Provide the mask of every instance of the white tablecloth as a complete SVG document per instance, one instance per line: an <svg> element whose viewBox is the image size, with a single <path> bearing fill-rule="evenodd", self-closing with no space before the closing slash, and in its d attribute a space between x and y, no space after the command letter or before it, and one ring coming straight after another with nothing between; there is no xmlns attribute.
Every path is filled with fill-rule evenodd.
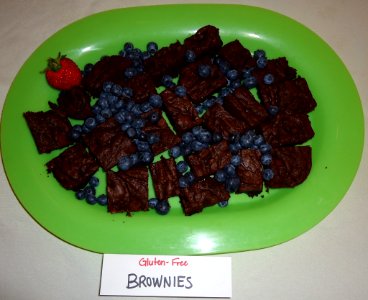
<svg viewBox="0 0 368 300"><path fill-rule="evenodd" d="M301 236L286 243L262 250L231 254L233 261L233 299L271 300L320 299L368 299L368 215L367 153L365 149L359 171L349 191L336 209L314 228ZM6 179L3 168L0 168L0 299L48 299L98 299L102 255L85 251L70 245L53 236L36 223L21 206L12 191ZM153 4L175 3L179 1L100 1L86 0L82 1L10 0L0 0L0 108L4 103L7 92L18 70L35 48L53 33L71 22L94 13L112 8ZM231 2L258 6L274 10L297 20L314 31L330 44L344 62L355 80L366 113L368 106L368 59L368 0L326 0L320 1L310 0L246 1L231 1Z"/></svg>

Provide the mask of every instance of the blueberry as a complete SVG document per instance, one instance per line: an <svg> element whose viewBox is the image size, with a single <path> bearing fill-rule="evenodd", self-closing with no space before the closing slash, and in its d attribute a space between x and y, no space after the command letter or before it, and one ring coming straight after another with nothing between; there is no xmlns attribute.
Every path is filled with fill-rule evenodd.
<svg viewBox="0 0 368 300"><path fill-rule="evenodd" d="M115 84L109 81L108 81L103 83L103 88L102 86L103 91L108 93L110 92L112 87L112 86Z"/></svg>
<svg viewBox="0 0 368 300"><path fill-rule="evenodd" d="M125 43L124 44L124 45L123 49L127 52L129 52L133 50L134 48L134 46L132 42L127 42Z"/></svg>
<svg viewBox="0 0 368 300"><path fill-rule="evenodd" d="M198 152L200 151L206 147L206 145L201 142L197 140L194 140L190 145L191 150L195 151L193 152Z"/></svg>
<svg viewBox="0 0 368 300"><path fill-rule="evenodd" d="M139 157L138 153L134 153L129 156L130 161L130 165L133 166L138 164L139 162Z"/></svg>
<svg viewBox="0 0 368 300"><path fill-rule="evenodd" d="M181 173L185 173L188 169L189 168L188 164L184 161L181 161L177 163L176 167L177 171Z"/></svg>
<svg viewBox="0 0 368 300"><path fill-rule="evenodd" d="M225 74L227 73L227 72L230 68L230 67L229 63L223 60L219 60L218 62L218 66L221 72Z"/></svg>
<svg viewBox="0 0 368 300"><path fill-rule="evenodd" d="M231 94L232 90L228 87L225 87L221 89L219 93L219 96L222 97L226 97Z"/></svg>
<svg viewBox="0 0 368 300"><path fill-rule="evenodd" d="M95 195L91 194L90 194L86 196L86 202L89 204L93 205L97 203L97 197Z"/></svg>
<svg viewBox="0 0 368 300"><path fill-rule="evenodd" d="M195 181L195 177L193 173L189 171L190 172L185 173L184 175L187 179L188 183L191 184Z"/></svg>
<svg viewBox="0 0 368 300"><path fill-rule="evenodd" d="M195 61L196 57L195 53L193 53L195 52L191 50L187 50L185 54L185 58L186 62L190 63Z"/></svg>
<svg viewBox="0 0 368 300"><path fill-rule="evenodd" d="M92 111L94 115L96 115L100 113L101 111L101 107L98 105L96 105L92 107Z"/></svg>
<svg viewBox="0 0 368 300"><path fill-rule="evenodd" d="M226 176L227 178L226 172L222 169L221 169L216 172L214 177L217 181L222 183L226 181Z"/></svg>
<svg viewBox="0 0 368 300"><path fill-rule="evenodd" d="M203 113L205 110L205 109L204 105L200 105L202 104L196 106L196 110L199 115Z"/></svg>
<svg viewBox="0 0 368 300"><path fill-rule="evenodd" d="M242 74L244 79L248 78L248 77L252 76L252 71L253 73L254 68L248 68L244 69Z"/></svg>
<svg viewBox="0 0 368 300"><path fill-rule="evenodd" d="M82 200L86 198L86 194L84 190L85 189L80 189L82 190L78 190L75 195L77 196L75 197L79 200Z"/></svg>
<svg viewBox="0 0 368 300"><path fill-rule="evenodd" d="M155 42L152 41L148 43L146 49L147 47L147 52L151 54L152 55L157 52L158 48L158 44Z"/></svg>
<svg viewBox="0 0 368 300"><path fill-rule="evenodd" d="M200 64L198 67L198 75L203 78L206 78L210 76L211 74L211 67L208 65L204 64Z"/></svg>
<svg viewBox="0 0 368 300"><path fill-rule="evenodd" d="M169 213L170 209L170 205L168 201L166 200L159 200L156 205L155 208L156 212L161 215L165 215Z"/></svg>
<svg viewBox="0 0 368 300"><path fill-rule="evenodd" d="M135 128L133 127L129 127L126 131L127 134L129 138L134 138L136 136L137 132Z"/></svg>
<svg viewBox="0 0 368 300"><path fill-rule="evenodd" d="M136 118L138 119L134 119L132 123L132 126L137 129L139 128L143 128L145 124L145 120L141 118Z"/></svg>
<svg viewBox="0 0 368 300"><path fill-rule="evenodd" d="M181 155L186 156L190 155L193 151L191 145L191 144L189 145L181 145L180 150L181 148L180 152L181 150Z"/></svg>
<svg viewBox="0 0 368 300"><path fill-rule="evenodd" d="M242 85L242 81L238 79L236 79L232 81L231 82L229 86L232 90L234 90L238 88Z"/></svg>
<svg viewBox="0 0 368 300"><path fill-rule="evenodd" d="M257 85L257 81L255 77L254 76L250 76L244 79L244 86L249 89L253 88Z"/></svg>
<svg viewBox="0 0 368 300"><path fill-rule="evenodd" d="M262 135L257 135L254 139L254 145L255 145L259 147L260 145L264 143L264 139Z"/></svg>
<svg viewBox="0 0 368 300"><path fill-rule="evenodd" d="M100 124L106 121L106 118L101 114L97 114L95 117L96 120L98 124Z"/></svg>
<svg viewBox="0 0 368 300"><path fill-rule="evenodd" d="M123 108L124 104L125 103L121 100L117 100L119 101L116 101L114 105L115 109L119 110Z"/></svg>
<svg viewBox="0 0 368 300"><path fill-rule="evenodd" d="M264 180L268 181L272 179L274 175L274 174L272 170L267 168L268 169L264 169L263 172L263 176Z"/></svg>
<svg viewBox="0 0 368 300"><path fill-rule="evenodd" d="M273 83L274 81L274 76L271 74L267 74L263 77L265 78L263 79L265 84L269 85Z"/></svg>
<svg viewBox="0 0 368 300"><path fill-rule="evenodd" d="M259 149L263 155L264 154L269 153L272 149L271 145L266 143L264 143L260 145L259 148Z"/></svg>
<svg viewBox="0 0 368 300"><path fill-rule="evenodd" d="M272 156L269 154L265 154L261 156L261 163L266 166L270 165L272 161Z"/></svg>
<svg viewBox="0 0 368 300"><path fill-rule="evenodd" d="M230 81L234 81L238 76L238 71L234 69L232 69L226 72L226 76Z"/></svg>
<svg viewBox="0 0 368 300"><path fill-rule="evenodd" d="M264 50L260 49L259 49L255 51L254 52L253 57L256 59L263 57L266 57L266 54Z"/></svg>
<svg viewBox="0 0 368 300"><path fill-rule="evenodd" d="M181 176L179 179L179 187L181 188L185 188L189 186L189 184L188 180L185 176Z"/></svg>
<svg viewBox="0 0 368 300"><path fill-rule="evenodd" d="M231 165L235 166L235 167L239 165L240 165L241 161L241 159L239 155L233 155L231 158L231 162L230 160Z"/></svg>
<svg viewBox="0 0 368 300"><path fill-rule="evenodd" d="M240 138L240 134L238 133L234 133L229 136L229 141L230 143L234 143L239 142Z"/></svg>
<svg viewBox="0 0 368 300"><path fill-rule="evenodd" d="M230 164L229 164L225 166L224 169L225 172L227 177L231 177L236 175L236 167L234 165Z"/></svg>
<svg viewBox="0 0 368 300"><path fill-rule="evenodd" d="M118 167L119 169L124 171L128 170L131 166L131 161L129 157L130 156L125 156L121 157L118 161Z"/></svg>
<svg viewBox="0 0 368 300"><path fill-rule="evenodd" d="M150 149L149 143L147 142L136 140L135 144L136 144L138 151L141 152L149 151Z"/></svg>
<svg viewBox="0 0 368 300"><path fill-rule="evenodd" d="M142 114L141 108L139 104L134 104L131 109L131 112L136 116L140 116L141 112Z"/></svg>
<svg viewBox="0 0 368 300"><path fill-rule="evenodd" d="M217 143L221 141L222 139L222 135L218 133L213 133L212 137L212 141L215 143Z"/></svg>
<svg viewBox="0 0 368 300"><path fill-rule="evenodd" d="M189 144L193 141L194 137L193 133L191 132L187 132L183 134L182 137L182 141L187 144Z"/></svg>
<svg viewBox="0 0 368 300"><path fill-rule="evenodd" d="M160 137L159 134L151 133L147 135L147 142L151 145L158 143L160 141Z"/></svg>
<svg viewBox="0 0 368 300"><path fill-rule="evenodd" d="M239 177L233 176L235 177L231 177L226 180L225 186L228 192L233 193L231 192L236 192L238 189L240 184L240 180Z"/></svg>
<svg viewBox="0 0 368 300"><path fill-rule="evenodd" d="M162 100L160 95L156 94L152 94L149 98L149 100L148 100L150 104L154 107L158 108L162 106Z"/></svg>
<svg viewBox="0 0 368 300"><path fill-rule="evenodd" d="M103 206L106 206L108 202L108 199L106 195L103 194L97 197L97 203Z"/></svg>
<svg viewBox="0 0 368 300"><path fill-rule="evenodd" d="M148 102L144 102L146 103L142 103L141 106L141 111L144 113L148 112L152 109L152 105Z"/></svg>
<svg viewBox="0 0 368 300"><path fill-rule="evenodd" d="M155 208L157 204L159 201L157 198L153 197L154 198L150 198L148 201L148 204L150 208Z"/></svg>
<svg viewBox="0 0 368 300"><path fill-rule="evenodd" d="M101 111L101 116L105 118L106 119L110 118L112 115L112 113L110 109L108 108L106 108Z"/></svg>
<svg viewBox="0 0 368 300"><path fill-rule="evenodd" d="M97 123L95 119L96 118L90 117L85 120L85 125L90 129L92 129L96 127L97 125Z"/></svg>
<svg viewBox="0 0 368 300"><path fill-rule="evenodd" d="M212 139L212 136L210 132L206 130L203 130L198 136L197 138L201 143L206 144L210 143Z"/></svg>
<svg viewBox="0 0 368 300"><path fill-rule="evenodd" d="M128 98L134 97L133 96L133 90L131 88L127 87L123 87L122 90L122 96Z"/></svg>
<svg viewBox="0 0 368 300"><path fill-rule="evenodd" d="M227 205L228 207L228 202L229 204L228 200L223 200L219 202L218 201L218 206L222 208L226 207Z"/></svg>
<svg viewBox="0 0 368 300"><path fill-rule="evenodd" d="M176 158L180 156L181 154L181 150L180 146L176 146L172 147L169 151L169 152L171 156L171 157Z"/></svg>
<svg viewBox="0 0 368 300"><path fill-rule="evenodd" d="M224 100L223 97L218 96L216 99L216 103L221 104L219 105L223 105Z"/></svg>
<svg viewBox="0 0 368 300"><path fill-rule="evenodd" d="M112 88L111 89L111 93L112 93L117 96L121 96L123 91L123 90L121 86L117 84L113 84Z"/></svg>
<svg viewBox="0 0 368 300"><path fill-rule="evenodd" d="M256 61L257 67L262 69L266 67L267 63L267 58L263 56L259 57Z"/></svg>
<svg viewBox="0 0 368 300"><path fill-rule="evenodd" d="M278 113L279 109L277 106L269 106L267 110L270 115L273 116L274 116Z"/></svg>
<svg viewBox="0 0 368 300"><path fill-rule="evenodd" d="M150 116L150 120L153 124L157 123L160 119L160 114L157 112L153 112Z"/></svg>
<svg viewBox="0 0 368 300"><path fill-rule="evenodd" d="M121 129L122 131L126 131L132 126L128 123L124 123L121 125Z"/></svg>
<svg viewBox="0 0 368 300"><path fill-rule="evenodd" d="M123 124L126 120L125 116L125 112L121 111L119 112L114 116L117 122L121 124Z"/></svg>
<svg viewBox="0 0 368 300"><path fill-rule="evenodd" d="M186 88L183 86L176 86L175 90L175 94L179 96L180 97L185 97L186 95Z"/></svg>
<svg viewBox="0 0 368 300"><path fill-rule="evenodd" d="M203 102L203 104L204 108L208 109L214 105L216 101L217 98L215 97L211 97L207 99Z"/></svg>
<svg viewBox="0 0 368 300"><path fill-rule="evenodd" d="M192 132L197 138L199 135L203 130L204 129L200 126L196 126L192 128Z"/></svg>
<svg viewBox="0 0 368 300"><path fill-rule="evenodd" d="M127 68L124 72L124 75L129 79L133 78L137 73L136 69L132 67Z"/></svg>
<svg viewBox="0 0 368 300"><path fill-rule="evenodd" d="M143 162L141 163L147 164L151 163L153 161L154 157L153 153L149 151L143 151L145 152L140 152L139 158L141 159L139 160Z"/></svg>
<svg viewBox="0 0 368 300"><path fill-rule="evenodd" d="M162 78L161 83L166 87L171 87L176 84L173 83L173 78L169 75L164 75Z"/></svg>
<svg viewBox="0 0 368 300"><path fill-rule="evenodd" d="M242 146L241 146L240 142L235 142L237 143L233 143L229 144L229 149L232 154L237 154L240 149L241 151Z"/></svg>
<svg viewBox="0 0 368 300"><path fill-rule="evenodd" d="M93 176L92 176L89 181L89 185L93 187L97 187L99 184L99 179L97 177Z"/></svg>

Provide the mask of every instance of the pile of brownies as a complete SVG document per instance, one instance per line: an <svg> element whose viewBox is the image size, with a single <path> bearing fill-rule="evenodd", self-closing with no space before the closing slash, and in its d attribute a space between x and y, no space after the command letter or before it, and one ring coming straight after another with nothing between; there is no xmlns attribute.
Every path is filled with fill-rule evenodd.
<svg viewBox="0 0 368 300"><path fill-rule="evenodd" d="M82 190L101 167L106 173L107 208L110 213L144 211L149 210L148 181L151 175L156 197L159 201L168 201L169 197L178 196L185 215L201 212L204 208L230 199L230 192L245 193L251 196L261 193L264 188L289 188L300 184L308 177L312 166L311 147L303 144L315 136L308 115L317 105L305 80L289 65L286 58L267 59L266 64L259 66L254 55L237 40L224 44L216 27L207 24L182 42L178 41L154 51L142 61L141 70L135 74L127 73L135 64L134 58L124 55L104 56L84 73L82 85L60 93L55 104L50 102L48 111L25 112L24 116L34 139L39 153L49 153L54 150L65 148L61 153L46 164L47 169L65 189L76 191ZM143 106L152 95L159 95L162 100L162 106L152 107L140 112L145 121L140 130L143 135L154 134L157 138L156 142L151 144L152 158L124 170L117 168L120 160L137 152L137 145L114 115L108 116L92 128L84 130L78 139L72 137L73 126L70 120L85 120L95 116L92 102L97 103L107 82L128 88L132 95L118 95L119 106L124 106L128 102ZM236 175L240 181L235 191L229 191L223 182L217 181L214 174L231 163L234 151L230 146L240 136L250 131L262 136L266 144L270 146L272 157L269 167L273 175L265 181L260 150L255 147L235 150L240 159L236 168ZM182 136L197 127L203 128L221 137L198 151L181 153L179 157L167 154L172 149L183 145ZM253 91L242 83L230 86L228 77L220 61L227 66L226 70L235 70L239 74L250 71L255 83ZM178 158L187 162L193 177L189 185L179 186L180 174L177 169ZM204 112L199 110L208 99L214 99ZM163 84L164 77L175 78L175 83ZM180 93L175 90L178 86L185 90ZM265 82L265 76L271 76L271 80Z"/></svg>

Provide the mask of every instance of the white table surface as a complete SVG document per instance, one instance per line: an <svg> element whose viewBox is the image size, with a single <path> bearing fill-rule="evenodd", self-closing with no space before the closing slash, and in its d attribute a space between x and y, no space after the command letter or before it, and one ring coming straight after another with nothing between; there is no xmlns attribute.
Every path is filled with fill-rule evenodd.
<svg viewBox="0 0 368 300"><path fill-rule="evenodd" d="M225 255L233 258L233 299L271 300L300 299L368 299L368 215L367 152L365 148L360 168L351 187L337 208L312 230L286 243L267 249ZM102 255L85 251L61 241L39 226L23 209L14 195L6 179L3 168L0 168L0 299L38 299L100 299L99 289ZM121 7L155 4L174 3L179 1L108 1L86 0L82 1L30 0L0 0L0 108L4 103L7 92L18 70L35 48L53 33L71 22L96 12ZM280 0L246 1L230 2L258 6L274 10L297 20L314 31L330 44L347 66L358 88L366 115L368 107L368 30L368 0ZM116 297L105 297L112 300Z"/></svg>

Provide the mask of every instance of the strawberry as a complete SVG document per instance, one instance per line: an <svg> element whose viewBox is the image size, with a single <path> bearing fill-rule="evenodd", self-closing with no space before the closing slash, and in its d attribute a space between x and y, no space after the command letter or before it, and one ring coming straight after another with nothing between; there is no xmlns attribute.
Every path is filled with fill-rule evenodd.
<svg viewBox="0 0 368 300"><path fill-rule="evenodd" d="M44 72L45 72L46 79L50 86L56 89L61 90L67 90L72 88L72 87L80 85L82 78L82 74L79 68L75 62L64 55L61 55L59 51L57 58L49 58L47 61L47 67Z"/></svg>

